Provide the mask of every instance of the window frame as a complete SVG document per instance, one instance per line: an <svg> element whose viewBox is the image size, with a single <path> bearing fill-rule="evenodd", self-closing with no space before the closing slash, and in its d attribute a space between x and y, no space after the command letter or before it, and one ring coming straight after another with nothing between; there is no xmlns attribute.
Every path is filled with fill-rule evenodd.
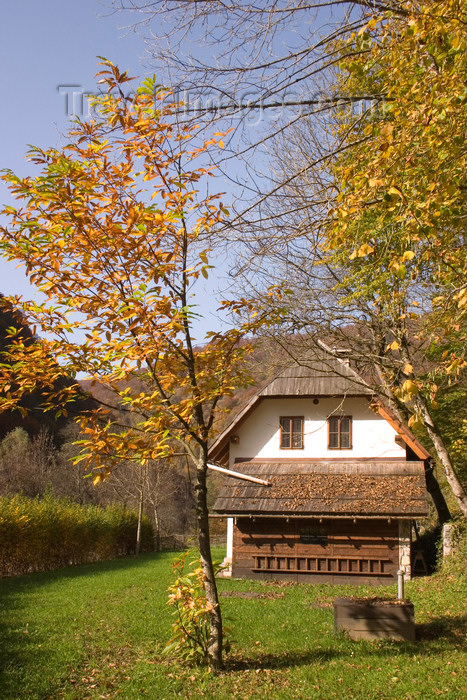
<svg viewBox="0 0 467 700"><path fill-rule="evenodd" d="M329 542L329 533L327 528L319 527L301 527L299 535L300 543L307 545L318 545L324 548L328 546Z"/></svg>
<svg viewBox="0 0 467 700"><path fill-rule="evenodd" d="M279 441L279 446L281 450L304 450L304 416L280 416L279 419L280 432ZM300 446L296 446L292 443L294 442L293 438L294 434L298 434L298 432L293 430L293 421L297 420L301 421L300 422L301 427L300 434ZM289 421L289 431L284 434L290 435L290 444L288 447L283 445L283 437L284 433L283 426L283 421Z"/></svg>
<svg viewBox="0 0 467 700"><path fill-rule="evenodd" d="M353 442L352 438L353 436L352 423L353 423L351 415L334 415L328 417L327 421L328 433L328 450L353 450ZM338 420L338 430L331 431L331 420ZM342 446L342 436L348 434L349 446ZM342 431L342 421L347 420L349 421L349 427L348 431ZM331 435L337 435L337 439L338 445L334 446L331 446Z"/></svg>

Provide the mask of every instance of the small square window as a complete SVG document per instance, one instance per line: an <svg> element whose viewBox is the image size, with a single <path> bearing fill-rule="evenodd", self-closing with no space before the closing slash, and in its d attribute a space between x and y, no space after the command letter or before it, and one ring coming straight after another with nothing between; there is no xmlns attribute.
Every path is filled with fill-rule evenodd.
<svg viewBox="0 0 467 700"><path fill-rule="evenodd" d="M303 449L303 433L304 417L280 417L280 449Z"/></svg>
<svg viewBox="0 0 467 700"><path fill-rule="evenodd" d="M300 542L304 544L316 544L320 545L324 547L328 545L328 535L327 531L322 528L304 528L300 530Z"/></svg>
<svg viewBox="0 0 467 700"><path fill-rule="evenodd" d="M349 416L331 416L328 420L328 449L352 449L352 418Z"/></svg>

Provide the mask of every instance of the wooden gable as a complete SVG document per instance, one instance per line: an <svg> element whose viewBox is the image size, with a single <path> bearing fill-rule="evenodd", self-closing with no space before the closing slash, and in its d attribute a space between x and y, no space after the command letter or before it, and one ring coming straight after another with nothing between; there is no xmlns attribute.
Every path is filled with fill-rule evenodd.
<svg viewBox="0 0 467 700"><path fill-rule="evenodd" d="M324 353L300 365L295 364L280 371L273 379L266 383L241 411L237 413L227 427L212 444L209 451L210 459L220 464L227 466L229 462L230 441L235 438L236 431L264 400L282 398L310 398L337 397L347 398L354 397L364 397L371 403L374 410L392 426L404 444L422 461L430 458L429 453L404 425L399 422L388 408L380 402L373 399L373 392L357 373L339 358Z"/></svg>

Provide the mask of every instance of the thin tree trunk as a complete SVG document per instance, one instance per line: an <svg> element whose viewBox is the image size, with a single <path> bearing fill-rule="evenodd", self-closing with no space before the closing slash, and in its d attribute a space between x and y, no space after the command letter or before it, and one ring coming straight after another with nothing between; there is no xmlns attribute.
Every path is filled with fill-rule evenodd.
<svg viewBox="0 0 467 700"><path fill-rule="evenodd" d="M135 555L139 555L141 547L141 530L142 526L143 504L143 490L141 487L140 495L138 513L138 520L137 529L136 542Z"/></svg>
<svg viewBox="0 0 467 700"><path fill-rule="evenodd" d="M158 508L156 503L154 502L153 506L154 522L154 551L159 553L160 549L160 526Z"/></svg>
<svg viewBox="0 0 467 700"><path fill-rule="evenodd" d="M439 432L433 421L427 405L422 396L417 396L416 403L422 415L427 432L434 447L437 455L443 467L446 478L458 505L464 517L467 517L467 495L454 470L449 453Z"/></svg>
<svg viewBox="0 0 467 700"><path fill-rule="evenodd" d="M215 669L222 667L222 647L223 637L221 612L211 553L207 500L206 480L207 466L207 449L197 466L197 481L195 489L196 495L196 505L198 529L198 539L201 562L205 579L205 585L206 599L211 606L210 619L210 634L208 646L209 659Z"/></svg>
<svg viewBox="0 0 467 700"><path fill-rule="evenodd" d="M432 460L426 460L425 465L425 481L427 490L432 498L437 513L439 524L442 525L452 519L450 511L433 470Z"/></svg>

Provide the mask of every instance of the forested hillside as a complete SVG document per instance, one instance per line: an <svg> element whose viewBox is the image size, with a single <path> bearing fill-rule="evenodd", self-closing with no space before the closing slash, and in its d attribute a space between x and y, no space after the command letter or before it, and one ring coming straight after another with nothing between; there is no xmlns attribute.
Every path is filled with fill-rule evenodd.
<svg viewBox="0 0 467 700"><path fill-rule="evenodd" d="M194 503L189 461L181 454L169 460L153 460L144 466L124 458L108 478L96 484L80 465L71 462L79 453L79 446L75 444L80 437L78 429L72 420L41 410L41 393L34 393L24 404L25 412L6 412L0 415L0 494L19 493L30 497L41 496L48 492L82 503L106 504L119 503L127 507L138 509L142 503L144 513L153 521L157 548L178 536L183 539L192 532L194 524ZM303 335L297 334L288 338L286 344L281 343L279 336L274 339L263 337L249 360L249 368L252 378L251 386L236 391L232 396L223 398L218 411L217 430L221 431L254 395L259 386L270 379L280 367L290 362L291 356L303 354L303 348L310 348L310 339ZM451 385L447 385L438 400L436 417L444 438L452 454L456 469L463 483L467 485L467 446L465 436L467 421L467 378L461 373ZM80 383L83 389L83 408L89 400L113 407L113 417L117 423L125 425L129 419L127 414L119 409L111 389L103 383L84 378ZM34 336L17 311L4 305L0 314L0 346L3 353L13 337L11 328L17 328L16 332L32 342ZM214 501L221 479L212 473L209 478L210 502ZM416 428L417 436L429 448L429 440L421 427ZM431 370L423 354L426 372ZM222 532L222 524L216 523L215 529ZM447 494L440 470L438 475ZM358 363L353 362L355 369L359 370ZM353 336L350 328L347 335Z"/></svg>
<svg viewBox="0 0 467 700"><path fill-rule="evenodd" d="M83 398L68 408L68 417L53 410L44 411L43 396L39 390L22 399L19 409L0 412L0 496L19 494L32 498L49 494L83 504L107 505L115 503L137 511L142 503L144 513L153 521L156 549L165 541L176 542L178 536L182 543L193 531L193 498L191 482L185 459L180 458L169 464L164 461L152 462L144 466L124 459L109 478L97 484L93 483L92 474L73 461L79 454L80 448L76 443L80 438L79 430L73 419L73 414L85 411L100 401L111 402L111 397L102 385L82 380ZM3 363L8 363L8 346L20 337L28 344L35 341L34 333L23 320L21 314L0 296L0 351ZM116 409L116 418L121 421L126 419Z"/></svg>

